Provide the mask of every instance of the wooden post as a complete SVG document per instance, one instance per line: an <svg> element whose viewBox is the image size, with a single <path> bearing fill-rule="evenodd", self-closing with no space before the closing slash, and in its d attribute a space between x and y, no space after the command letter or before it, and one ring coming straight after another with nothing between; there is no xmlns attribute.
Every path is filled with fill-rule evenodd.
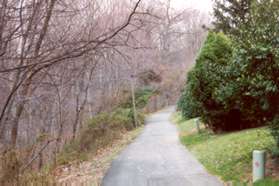
<svg viewBox="0 0 279 186"><path fill-rule="evenodd" d="M135 85L134 79L134 75L131 75L131 82L130 80L131 84L131 88L132 100L133 111L134 123L135 128L137 128L137 115L136 111L137 113L136 108L135 93L135 87L134 83Z"/></svg>

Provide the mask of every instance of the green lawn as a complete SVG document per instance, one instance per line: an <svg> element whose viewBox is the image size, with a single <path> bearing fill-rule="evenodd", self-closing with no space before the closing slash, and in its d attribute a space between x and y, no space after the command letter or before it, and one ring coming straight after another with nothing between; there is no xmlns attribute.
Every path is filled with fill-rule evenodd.
<svg viewBox="0 0 279 186"><path fill-rule="evenodd" d="M251 175L252 169L251 165L252 155L252 151L255 149L263 150L262 149L270 150L274 144L274 141L269 132L267 128L262 128L246 130L239 132L217 135L203 128L201 133L198 133L195 127L195 123L193 119L186 121L182 119L180 114L176 113L172 119L178 126L180 133L180 137L181 141L198 159L208 170L211 173L220 176L222 180L227 181L240 181L245 182L251 179ZM265 182L259 185L272 185L270 179ZM277 181L276 185L279 185ZM235 184L238 185L243 185L241 184Z"/></svg>

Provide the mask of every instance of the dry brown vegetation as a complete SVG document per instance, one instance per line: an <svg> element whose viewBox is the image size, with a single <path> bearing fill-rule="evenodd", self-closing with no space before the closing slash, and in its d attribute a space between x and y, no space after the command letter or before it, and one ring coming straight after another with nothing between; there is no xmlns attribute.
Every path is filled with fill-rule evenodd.
<svg viewBox="0 0 279 186"><path fill-rule="evenodd" d="M185 78L182 74L192 62L206 34L206 30L202 29L202 25L209 22L208 16L196 10L188 9L177 11L171 8L171 0L165 2L137 0L132 1L124 0L23 0L0 0L0 150L1 154L0 175L0 181L13 182L27 171L45 170L47 165L57 163L57 156L69 142L76 140L87 124L87 120L102 112L111 111L130 96L131 81L135 83L135 88L150 87L158 92L150 100L145 111L152 111L169 104L173 104L177 98ZM139 74L145 74L151 71L160 76L161 81L146 81Z"/></svg>

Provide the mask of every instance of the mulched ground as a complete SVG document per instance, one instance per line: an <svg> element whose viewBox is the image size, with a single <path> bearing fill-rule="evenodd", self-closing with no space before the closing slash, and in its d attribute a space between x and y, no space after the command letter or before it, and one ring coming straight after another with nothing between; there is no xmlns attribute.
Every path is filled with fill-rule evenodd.
<svg viewBox="0 0 279 186"><path fill-rule="evenodd" d="M274 179L275 180L279 180L279 159L277 159L277 160L273 158L269 155L267 159L266 166L266 171L267 177L270 177Z"/></svg>

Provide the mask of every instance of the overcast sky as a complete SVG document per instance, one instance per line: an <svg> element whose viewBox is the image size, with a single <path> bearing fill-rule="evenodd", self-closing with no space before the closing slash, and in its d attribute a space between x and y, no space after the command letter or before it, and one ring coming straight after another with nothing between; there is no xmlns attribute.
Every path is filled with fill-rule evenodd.
<svg viewBox="0 0 279 186"><path fill-rule="evenodd" d="M212 9L212 0L171 0L174 2L172 2L174 7L176 8L180 8L185 9L185 7L193 7L203 11L211 11Z"/></svg>

